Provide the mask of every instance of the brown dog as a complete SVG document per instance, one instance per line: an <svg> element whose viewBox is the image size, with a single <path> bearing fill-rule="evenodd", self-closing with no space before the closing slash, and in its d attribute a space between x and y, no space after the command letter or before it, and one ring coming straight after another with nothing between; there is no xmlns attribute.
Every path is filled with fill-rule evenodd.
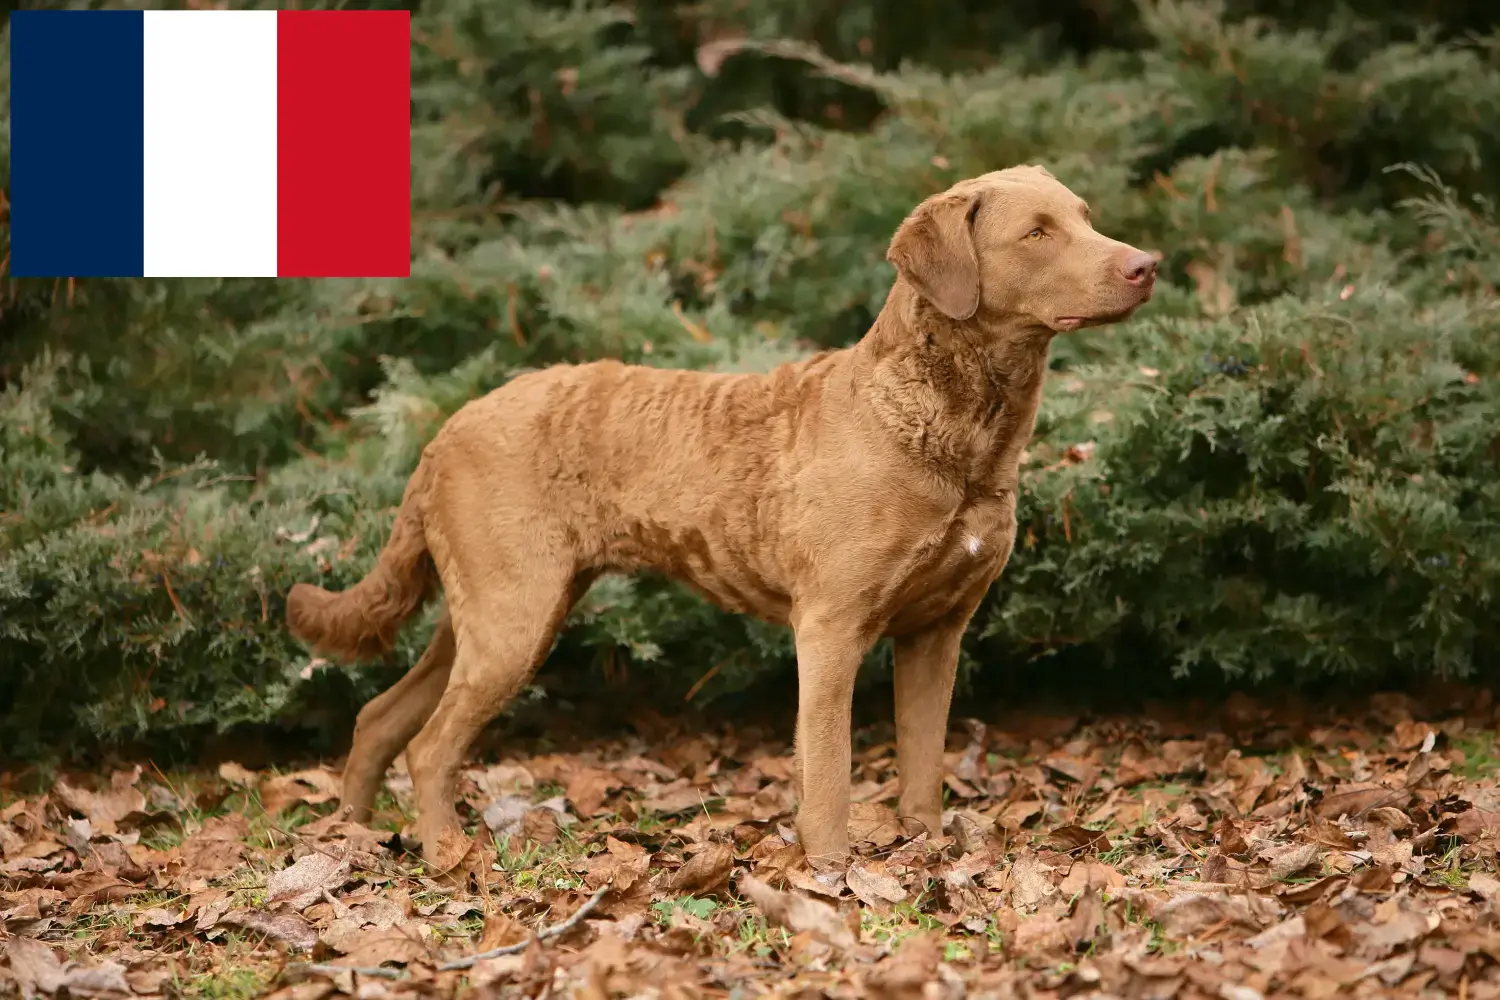
<svg viewBox="0 0 1500 1000"><path fill-rule="evenodd" d="M1006 564L1014 542L1019 457L1032 431L1054 334L1123 319L1150 297L1156 272L1153 256L1094 232L1086 204L1042 168L1026 165L965 180L921 203L898 228L887 252L898 276L872 328L856 345L758 374L717 374L594 363L529 373L459 410L425 449L378 564L360 584L338 595L301 583L288 596L289 627L322 654L349 660L389 650L396 628L442 585L449 608L426 652L405 678L361 710L344 779L343 806L353 818L366 817L385 768L404 745L415 788L423 853L440 868L458 861L467 847L453 804L455 773L475 736L531 678L573 604L602 572L654 569L686 581L719 605L794 628L798 665L799 835L811 859L847 854L852 690L863 656L882 635L894 637L900 812L939 832L946 723L962 634L982 597Z"/></svg>

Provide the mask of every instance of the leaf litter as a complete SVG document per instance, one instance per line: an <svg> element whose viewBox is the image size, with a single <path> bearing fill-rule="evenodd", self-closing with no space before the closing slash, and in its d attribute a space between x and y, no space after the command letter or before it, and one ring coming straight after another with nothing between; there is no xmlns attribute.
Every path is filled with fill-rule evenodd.
<svg viewBox="0 0 1500 1000"><path fill-rule="evenodd" d="M948 743L944 829L927 830L896 815L895 748L886 729L861 732L854 763L850 864L811 868L796 839L790 747L749 725L704 732L661 722L647 740L547 741L549 751L466 767L457 792L479 848L467 874L439 877L410 852L410 783L399 760L368 826L337 816L338 770L322 766L278 775L229 763L168 778L149 766L58 777L45 792L0 799L0 993L25 997L275 996L288 998L450 996L476 989L512 997L714 996L1159 998L1500 997L1500 790L1492 758L1495 709L1482 691L1442 703L1380 694L1332 719L1238 699L1218 713L1163 710L1148 717L1018 715L1004 723L955 720Z"/></svg>

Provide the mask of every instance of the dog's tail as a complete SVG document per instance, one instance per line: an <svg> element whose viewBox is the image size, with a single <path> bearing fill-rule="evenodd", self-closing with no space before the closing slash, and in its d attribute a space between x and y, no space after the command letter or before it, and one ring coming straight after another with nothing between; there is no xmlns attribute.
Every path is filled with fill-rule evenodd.
<svg viewBox="0 0 1500 1000"><path fill-rule="evenodd" d="M422 464L407 485L390 537L371 572L352 588L341 592L332 592L311 584L294 584L287 597L287 620L290 631L319 654L344 663L377 658L393 648L398 627L431 597L439 579L428 548L424 526L424 511L429 474Z"/></svg>

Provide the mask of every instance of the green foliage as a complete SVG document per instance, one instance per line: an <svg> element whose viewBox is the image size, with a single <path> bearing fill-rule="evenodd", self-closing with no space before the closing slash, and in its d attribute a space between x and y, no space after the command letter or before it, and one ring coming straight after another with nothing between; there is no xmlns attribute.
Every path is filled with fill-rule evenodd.
<svg viewBox="0 0 1500 1000"><path fill-rule="evenodd" d="M1202 0L946 6L919 21L892 0L675 5L427 0L413 17L413 276L405 281L16 281L0 285L0 752L59 755L141 737L181 745L236 724L318 725L386 684L426 639L414 626L388 664L348 669L319 665L284 632L283 594L298 579L346 587L371 565L421 447L456 408L528 367L604 356L653 365L752 370L858 338L881 305L892 276L883 254L892 229L917 200L961 177L1021 161L1041 161L1092 202L1102 230L1161 252L1163 285L1151 306L1128 325L1058 339L1054 378L1028 460L1017 554L978 618L964 657L970 669L1052 654L1152 675L1206 673L1250 680L1471 674L1496 667L1489 601L1497 559L1497 227L1491 214L1500 104L1495 25L1462 3L1317 5ZM717 697L792 664L788 633L715 610L666 580L605 579L581 603L553 658L601 672L628 662L679 696L711 671L696 700Z"/></svg>

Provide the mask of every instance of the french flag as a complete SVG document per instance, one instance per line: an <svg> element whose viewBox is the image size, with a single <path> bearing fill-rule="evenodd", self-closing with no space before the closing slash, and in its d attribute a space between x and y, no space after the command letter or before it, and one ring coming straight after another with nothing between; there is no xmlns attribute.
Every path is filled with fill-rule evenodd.
<svg viewBox="0 0 1500 1000"><path fill-rule="evenodd" d="M48 11L11 13L11 274L18 277L404 277L410 274L410 13L406 11Z"/></svg>

